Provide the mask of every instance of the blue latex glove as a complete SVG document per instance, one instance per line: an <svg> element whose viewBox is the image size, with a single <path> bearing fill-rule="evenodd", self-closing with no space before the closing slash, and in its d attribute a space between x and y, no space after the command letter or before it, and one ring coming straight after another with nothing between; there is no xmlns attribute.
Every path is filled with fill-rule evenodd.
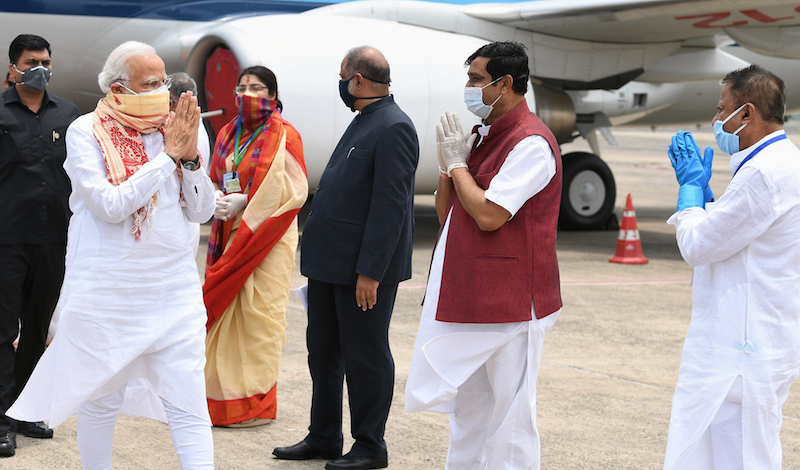
<svg viewBox="0 0 800 470"><path fill-rule="evenodd" d="M712 175L713 149L710 147L706 147L703 155L700 156L700 149L690 132L684 132L684 138L686 143L690 150L700 157L705 172L705 179L710 182L710 179ZM713 202L715 198L708 182L703 189L704 191L704 203Z"/></svg>
<svg viewBox="0 0 800 470"><path fill-rule="evenodd" d="M668 155L676 173L676 177L680 185L677 210L681 210L691 207L704 207L704 189L708 184L710 176L710 161L708 167L708 175L706 171L705 162L701 157L698 148L696 151L693 137L687 143L686 132L680 131L672 138L672 142L668 150Z"/></svg>

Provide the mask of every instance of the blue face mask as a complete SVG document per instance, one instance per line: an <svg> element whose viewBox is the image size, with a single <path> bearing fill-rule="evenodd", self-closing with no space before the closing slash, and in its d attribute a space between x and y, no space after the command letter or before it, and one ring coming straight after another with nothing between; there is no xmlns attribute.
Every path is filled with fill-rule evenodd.
<svg viewBox="0 0 800 470"><path fill-rule="evenodd" d="M723 128L724 124L726 123L740 111L745 107L746 103L737 109L723 121L716 121L714 124L714 136L720 150L731 155L740 151L738 133L748 124L744 124L732 133L726 132Z"/></svg>

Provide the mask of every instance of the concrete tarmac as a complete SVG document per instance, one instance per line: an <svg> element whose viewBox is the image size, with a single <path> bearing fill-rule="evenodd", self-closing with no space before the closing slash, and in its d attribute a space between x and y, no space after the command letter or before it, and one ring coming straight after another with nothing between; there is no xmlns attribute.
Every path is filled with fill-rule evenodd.
<svg viewBox="0 0 800 470"><path fill-rule="evenodd" d="M601 141L602 155L615 174L617 185L617 213L620 218L626 195L632 192L644 253L650 260L647 265L620 265L607 262L614 253L617 231L559 232L558 247L564 305L560 318L546 337L538 383L538 425L542 440L542 469L659 469L663 462L672 397L677 379L681 350L691 312L691 269L681 258L674 239L674 229L664 222L674 211L678 187L665 150L676 129L629 128L613 130L620 145L612 147ZM429 412L408 414L404 410L404 390L412 354L430 258L438 226L430 195L417 197L413 278L400 286L389 332L396 365L395 396L386 431L390 468L408 470L444 468L449 436L447 416ZM296 444L306 435L312 386L306 362L305 336L306 318L298 295L292 292L287 313L287 341L281 360L278 387L278 418L269 425L245 429L213 428L216 468L222 470L286 469L324 469L324 461L279 461L271 455L273 447ZM120 415L114 441L114 468L122 470L179 469L166 423ZM58 427L52 440L34 440L19 435L17 456L0 460L2 469L81 469L76 442L76 417ZM800 468L800 392L795 385L783 410L785 420L782 433L784 468ZM727 156L716 151L712 182L716 195L721 195L731 176ZM700 145L716 147L709 125L695 133ZM589 150L584 142L564 145L564 153ZM345 402L345 453L352 444ZM204 236L198 256L198 269L202 269L205 256ZM800 130L788 128L789 137L800 143ZM293 286L306 284L297 267Z"/></svg>

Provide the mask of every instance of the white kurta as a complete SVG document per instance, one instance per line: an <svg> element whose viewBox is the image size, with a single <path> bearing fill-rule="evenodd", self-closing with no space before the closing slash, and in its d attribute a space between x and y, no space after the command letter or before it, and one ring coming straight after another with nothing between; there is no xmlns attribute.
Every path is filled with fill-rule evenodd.
<svg viewBox="0 0 800 470"><path fill-rule="evenodd" d="M684 259L694 267L692 316L683 349L678 382L673 401L664 469L698 469L697 456L709 453L701 448L701 437L713 419L738 376L742 377L742 408L743 466L747 469L780 469L782 456L779 435L782 423L782 406L800 369L800 150L787 139L768 146L742 167L734 177L725 192L709 210L690 208L677 212L667 222L676 226L678 246ZM754 145L732 156L732 160L740 161L762 143L784 132L780 131L769 135Z"/></svg>
<svg viewBox="0 0 800 470"><path fill-rule="evenodd" d="M28 421L48 420L55 427L74 414L82 403L112 393L128 382L122 412L166 421L166 416L160 398L183 410L209 422L204 383L206 317L200 282L190 243L192 222L205 222L214 212L214 189L204 170L184 171L182 183L170 157L163 153L163 136L157 131L144 136L145 149L150 161L129 179L115 187L109 183L102 153L92 133L92 113L79 117L69 128L66 137L68 154L64 166L72 185L70 207L73 213L69 226L65 278L57 308L60 315L58 332L38 364L24 390L7 414L17 419ZM143 224L141 241L136 241L131 233L134 212L148 202L157 190L158 197L156 214ZM178 199L182 187L185 203Z"/></svg>
<svg viewBox="0 0 800 470"><path fill-rule="evenodd" d="M533 442L527 431L535 433L535 379L538 373L542 336L555 322L559 311L535 322L522 322L491 324L476 324L441 322L435 319L441 283L445 249L448 238L450 218L448 214L433 256L423 308L405 394L406 412L426 410L451 414L451 444L447 465L448 469L476 468L489 462L489 468L519 468L519 462L532 460L530 453L534 451L538 461L538 449L531 449ZM546 140L539 136L530 136L518 143L510 153L485 192L485 197L509 211L513 217L526 201L542 190L556 173L555 158ZM506 426L507 421L525 413L532 415L533 429L525 431L525 426ZM488 423L485 416L466 416L468 408L489 410L499 404ZM492 428L494 422L501 429L487 440L480 428ZM482 397L490 382L496 391L493 400ZM483 136L487 135L489 126L485 126L478 131ZM501 406L508 416L498 416ZM453 418L456 414L464 418L457 423ZM455 429L465 425L474 429ZM508 445L493 445L498 441ZM536 319L532 304L532 318Z"/></svg>

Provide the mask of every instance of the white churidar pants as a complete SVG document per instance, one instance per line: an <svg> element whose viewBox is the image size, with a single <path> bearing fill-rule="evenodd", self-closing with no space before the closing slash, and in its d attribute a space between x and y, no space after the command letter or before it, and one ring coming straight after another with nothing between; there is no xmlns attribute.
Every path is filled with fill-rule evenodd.
<svg viewBox="0 0 800 470"><path fill-rule="evenodd" d="M123 401L127 384L124 384L118 391L94 400L87 401L81 405L78 411L77 436L79 452L84 470L110 470L112 466L112 451L113 435L118 413ZM165 400L163 400L173 444L182 470L205 470L214 468L214 457L211 427L207 422L191 414L177 408Z"/></svg>

